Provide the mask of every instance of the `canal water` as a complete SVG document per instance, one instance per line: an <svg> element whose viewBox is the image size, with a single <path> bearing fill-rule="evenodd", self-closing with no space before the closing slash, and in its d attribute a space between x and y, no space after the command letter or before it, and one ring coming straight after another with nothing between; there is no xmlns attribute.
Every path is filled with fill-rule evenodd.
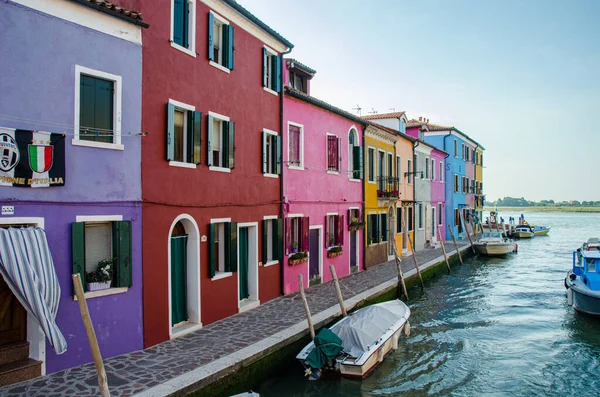
<svg viewBox="0 0 600 397"><path fill-rule="evenodd" d="M410 300L412 332L410 338L401 338L398 350L389 355L373 373L361 381L329 376L316 381L304 379L301 365L295 363L261 384L257 390L262 397L305 396L335 396L508 395L528 396L551 395L600 395L600 320L574 312L567 304L563 280L571 264L571 252L590 237L600 237L600 214L574 213L524 213L531 224L552 225L549 236L519 241L519 253L502 259L477 257L468 259L463 266L455 265L450 275L442 275L427 282L424 292L417 287L410 291ZM500 213L506 221L510 215L517 218L519 214Z"/></svg>

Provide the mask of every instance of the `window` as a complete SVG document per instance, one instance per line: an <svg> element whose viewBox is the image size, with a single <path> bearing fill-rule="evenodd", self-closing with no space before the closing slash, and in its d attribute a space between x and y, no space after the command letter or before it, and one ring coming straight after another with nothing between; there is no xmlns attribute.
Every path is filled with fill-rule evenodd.
<svg viewBox="0 0 600 397"><path fill-rule="evenodd" d="M195 107L171 100L170 99L167 108L167 161L179 163L200 164L201 160L201 135L202 113L194 111Z"/></svg>
<svg viewBox="0 0 600 397"><path fill-rule="evenodd" d="M588 258L587 261L587 272L594 273L596 272L595 259L593 258Z"/></svg>
<svg viewBox="0 0 600 397"><path fill-rule="evenodd" d="M228 117L209 112L208 121L208 165L214 170L230 170L234 168L235 136L235 123L230 121Z"/></svg>
<svg viewBox="0 0 600 397"><path fill-rule="evenodd" d="M423 229L423 204L418 204L418 229Z"/></svg>
<svg viewBox="0 0 600 397"><path fill-rule="evenodd" d="M412 166L412 162L413 161L409 160L407 162L407 169L409 173L408 176L408 183L409 185L413 183L414 174L413 171Z"/></svg>
<svg viewBox="0 0 600 397"><path fill-rule="evenodd" d="M385 162L385 152L378 150L378 190L385 190L384 175L386 171Z"/></svg>
<svg viewBox="0 0 600 397"><path fill-rule="evenodd" d="M288 123L288 162L289 167L303 168L303 126L295 124Z"/></svg>
<svg viewBox="0 0 600 397"><path fill-rule="evenodd" d="M397 234L401 234L402 232L402 219L403 221L402 214L403 214L402 207L397 207L396 210L396 220L397 218L396 225L396 232Z"/></svg>
<svg viewBox="0 0 600 397"><path fill-rule="evenodd" d="M455 226L460 225L460 210L458 209L454 209L454 224Z"/></svg>
<svg viewBox="0 0 600 397"><path fill-rule="evenodd" d="M344 219L344 215L327 215L326 220L326 247L341 246L343 245Z"/></svg>
<svg viewBox="0 0 600 397"><path fill-rule="evenodd" d="M327 138L327 170L333 172L339 172L341 159L340 152L340 139L334 135L329 135L328 133Z"/></svg>
<svg viewBox="0 0 600 397"><path fill-rule="evenodd" d="M172 20L171 35L171 45L176 48L196 58L195 45L196 14L195 9L195 0L172 0L171 9Z"/></svg>
<svg viewBox="0 0 600 397"><path fill-rule="evenodd" d="M281 260L283 254L282 250L283 244L283 219L272 218L263 220L263 233L262 250L263 264L265 265L275 263Z"/></svg>
<svg viewBox="0 0 600 397"><path fill-rule="evenodd" d="M429 179L429 158L425 158L425 179Z"/></svg>
<svg viewBox="0 0 600 397"><path fill-rule="evenodd" d="M387 160L387 176L388 178L392 178L393 176L393 165L394 167L393 160L393 155L392 153L388 153Z"/></svg>
<svg viewBox="0 0 600 397"><path fill-rule="evenodd" d="M483 154L481 154L480 157L480 166L483 167Z"/></svg>
<svg viewBox="0 0 600 397"><path fill-rule="evenodd" d="M281 58L273 50L263 47L263 85L266 89L271 91L273 93L279 93L281 90Z"/></svg>
<svg viewBox="0 0 600 397"><path fill-rule="evenodd" d="M459 178L457 174L454 174L454 192L457 193L459 192Z"/></svg>
<svg viewBox="0 0 600 397"><path fill-rule="evenodd" d="M75 129L76 135L72 141L73 145L98 147L123 150L121 143L121 113L122 77L76 65L75 70L76 97L75 102Z"/></svg>
<svg viewBox="0 0 600 397"><path fill-rule="evenodd" d="M371 182L375 182L375 149L373 148L368 148L368 181Z"/></svg>
<svg viewBox="0 0 600 397"><path fill-rule="evenodd" d="M438 225L441 226L442 226L443 222L443 205L442 203L438 203Z"/></svg>
<svg viewBox="0 0 600 397"><path fill-rule="evenodd" d="M281 138L276 132L264 129L263 132L263 155L262 168L263 174L270 175L281 175L281 170L282 155L281 150Z"/></svg>
<svg viewBox="0 0 600 397"><path fill-rule="evenodd" d="M435 160L433 159L431 159L431 180L435 180Z"/></svg>
<svg viewBox="0 0 600 397"><path fill-rule="evenodd" d="M227 72L234 69L234 27L230 25L228 21L212 12L209 12L208 35L208 56L211 65Z"/></svg>
<svg viewBox="0 0 600 397"><path fill-rule="evenodd" d="M383 242L387 242L388 240L388 214L386 213L382 213L380 214L379 215L380 219L379 223L380 229L380 241Z"/></svg>
<svg viewBox="0 0 600 397"><path fill-rule="evenodd" d="M294 216L286 218L286 256L298 252L307 252L309 247L308 237L309 229L309 217Z"/></svg>
<svg viewBox="0 0 600 397"><path fill-rule="evenodd" d="M111 288L132 287L132 276L131 221L122 221L122 216L98 216L98 217L77 217L77 222L72 223L72 242L73 274L80 274L85 291L87 289L86 282L94 282L89 273L97 271L99 264L108 262L112 273ZM90 218L95 218L98 220L87 220Z"/></svg>
<svg viewBox="0 0 600 397"><path fill-rule="evenodd" d="M305 76L295 71L290 71L289 74L289 85L293 88L299 91L306 93L308 93L307 81Z"/></svg>
<svg viewBox="0 0 600 397"><path fill-rule="evenodd" d="M457 145L457 141L455 138L454 143L454 157L458 157Z"/></svg>
<svg viewBox="0 0 600 397"><path fill-rule="evenodd" d="M348 164L352 166L349 172L349 178L358 180L363 178L363 152L362 148L358 143L358 138L356 130L352 128L349 134L348 160Z"/></svg>
<svg viewBox="0 0 600 397"><path fill-rule="evenodd" d="M396 175L399 179L399 183L401 184L403 180L402 170L401 161L402 160L400 156L396 156Z"/></svg>
<svg viewBox="0 0 600 397"><path fill-rule="evenodd" d="M379 242L380 237L379 232L379 218L378 214L369 214L368 217L368 225L367 223L368 233L369 245L376 244L380 243Z"/></svg>
<svg viewBox="0 0 600 397"><path fill-rule="evenodd" d="M471 182L471 193L475 194L476 192L476 183L475 179L472 179Z"/></svg>
<svg viewBox="0 0 600 397"><path fill-rule="evenodd" d="M408 206L408 214L407 218L408 222L408 231L410 232L414 231L414 217L413 212L414 214L414 209L411 205L409 208Z"/></svg>
<svg viewBox="0 0 600 397"><path fill-rule="evenodd" d="M209 252L210 264L209 269L211 279L220 273L237 272L237 222L214 220L209 226Z"/></svg>
<svg viewBox="0 0 600 397"><path fill-rule="evenodd" d="M443 161L440 161L439 166L439 180L442 182L444 182L444 165Z"/></svg>

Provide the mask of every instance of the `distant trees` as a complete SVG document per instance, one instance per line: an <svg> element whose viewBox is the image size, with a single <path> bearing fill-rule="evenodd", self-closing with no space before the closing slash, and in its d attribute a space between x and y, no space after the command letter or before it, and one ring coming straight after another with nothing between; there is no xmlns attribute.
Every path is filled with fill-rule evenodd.
<svg viewBox="0 0 600 397"><path fill-rule="evenodd" d="M495 201L488 202L488 206L505 207L532 207L530 206L543 207L565 206L574 207L600 207L600 201L583 201L581 202L577 200L566 201L556 202L552 199L548 200L542 200L538 202L526 200L524 197L519 198L509 197L499 198L499 199Z"/></svg>

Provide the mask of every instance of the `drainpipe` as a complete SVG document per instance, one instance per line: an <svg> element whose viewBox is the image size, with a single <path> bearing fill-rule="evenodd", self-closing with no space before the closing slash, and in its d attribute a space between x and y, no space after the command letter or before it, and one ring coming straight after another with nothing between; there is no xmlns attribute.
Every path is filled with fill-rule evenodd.
<svg viewBox="0 0 600 397"><path fill-rule="evenodd" d="M450 130L446 136L444 136L443 140L443 144L444 152L445 150L448 154L446 155L446 159L450 156L449 152L446 149L446 139L452 134L452 130ZM446 229L448 225L448 218L450 218L446 216ZM454 183L454 179L452 175L451 174L452 180L453 184ZM449 183L447 181L447 176L445 179L445 183ZM449 217L452 219L453 219L453 217ZM448 237L446 234L446 239ZM451 213L454 214L454 211ZM445 232L446 233L447 235L447 232Z"/></svg>
<svg viewBox="0 0 600 397"><path fill-rule="evenodd" d="M413 208L413 234L414 232L413 241L413 250L417 251L416 250L416 216L417 210L416 203L417 205L416 196L416 179L417 165L415 159L415 149L421 144L418 138L413 146L413 184L413 203L414 201Z"/></svg>
<svg viewBox="0 0 600 397"><path fill-rule="evenodd" d="M365 143L366 132L367 126L364 124L362 132L363 154L363 173L362 194L362 198L363 212L362 216L366 226L367 222L366 215L366 205L365 201L366 193L366 184L364 181L367 177L365 174L366 166L366 162L367 152L363 151L366 148ZM367 270L366 263L366 249L368 241L367 235L364 231L367 228L363 227L363 246L362 244L363 251L362 264L363 270Z"/></svg>
<svg viewBox="0 0 600 397"><path fill-rule="evenodd" d="M280 120L281 142L283 147L284 122L284 97L285 93L283 77L284 77L284 61L283 56L291 52L292 48L289 49L281 53L281 73L280 71L281 79L280 106ZM287 231L285 230L284 211L284 183L283 178L284 174L283 153L283 148L282 146L282 151L281 158L282 156L281 172L279 180L280 180L280 214L283 224L283 241L285 241L285 234ZM285 265L284 265L283 256L280 265L281 272L280 279L280 292L283 297L284 293L284 275ZM284 248L282 245L281 250L285 254Z"/></svg>

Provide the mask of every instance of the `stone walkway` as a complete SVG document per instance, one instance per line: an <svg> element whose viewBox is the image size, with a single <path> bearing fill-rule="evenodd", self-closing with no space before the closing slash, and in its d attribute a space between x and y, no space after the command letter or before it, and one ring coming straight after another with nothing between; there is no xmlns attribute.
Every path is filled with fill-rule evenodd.
<svg viewBox="0 0 600 397"><path fill-rule="evenodd" d="M176 339L164 342L150 348L104 360L111 396L133 396L196 369L218 360L287 329L305 320L304 310L298 293L274 299L252 310L229 317L211 324L197 331ZM99 396L96 371L92 363L17 384L0 388L0 395L9 397L24 396L60 397L65 396ZM396 264L392 261L340 279L342 292L345 300L356 296L389 281L397 278ZM307 289L306 294L313 317L337 304L333 283L326 283ZM420 266L443 256L440 248L417 252L417 257ZM414 263L411 257L403 257L402 266L405 274L414 268ZM449 256L455 253L451 243L446 245ZM468 242L458 242L461 251Z"/></svg>

